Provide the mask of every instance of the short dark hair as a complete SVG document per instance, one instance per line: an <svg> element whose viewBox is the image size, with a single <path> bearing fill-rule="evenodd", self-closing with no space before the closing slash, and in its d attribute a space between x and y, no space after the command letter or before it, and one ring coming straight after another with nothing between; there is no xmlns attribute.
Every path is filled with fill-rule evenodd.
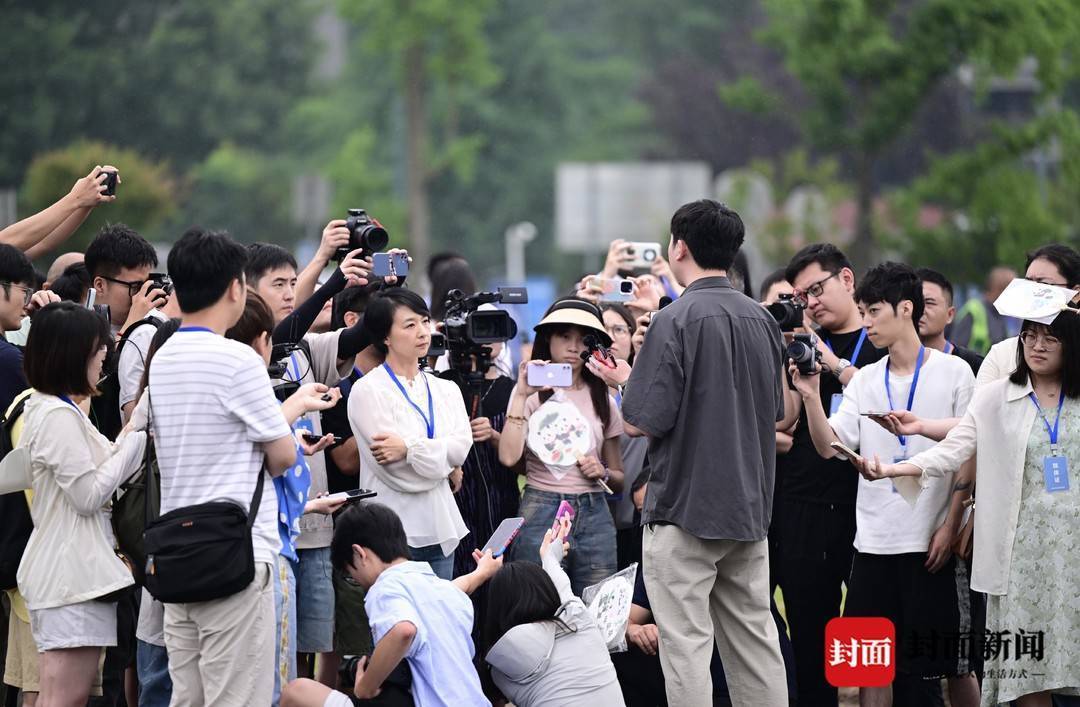
<svg viewBox="0 0 1080 707"><path fill-rule="evenodd" d="M0 282L7 297L11 297L11 284L24 285L33 289L37 289L35 283L36 277L33 265L24 252L9 244L0 244Z"/></svg>
<svg viewBox="0 0 1080 707"><path fill-rule="evenodd" d="M721 203L710 199L702 199L681 206L672 217L670 227L672 238L676 241L684 241L698 266L704 269L729 270L745 236L744 225L738 213Z"/></svg>
<svg viewBox="0 0 1080 707"><path fill-rule="evenodd" d="M349 287L334 296L334 301L332 312L331 330L336 330L345 327L344 315L350 311L362 316L373 294L381 289L381 283L373 283L365 287Z"/></svg>
<svg viewBox="0 0 1080 707"><path fill-rule="evenodd" d="M728 277L732 284L734 289L740 291L748 297L753 298L753 290L748 259L744 252L740 250L735 256L731 266L728 270Z"/></svg>
<svg viewBox="0 0 1080 707"><path fill-rule="evenodd" d="M270 271L290 266L294 271L299 269L297 263L293 255L287 250L279 245L259 242L247 245L248 258L245 267L245 275L248 283L253 287L266 274Z"/></svg>
<svg viewBox="0 0 1080 707"><path fill-rule="evenodd" d="M934 269L923 267L915 271L922 282L927 282L939 286L946 295L949 307L953 304L954 298L954 289L952 284L945 276L945 275Z"/></svg>
<svg viewBox="0 0 1080 707"><path fill-rule="evenodd" d="M1062 395L1071 398L1080 397L1080 313L1074 311L1060 313L1049 326L1027 320L1023 322L1021 331L1034 330L1051 334L1061 340L1062 367ZM1023 342L1017 339L1017 367L1009 376L1010 381L1018 385L1024 385L1029 382L1031 372L1024 356Z"/></svg>
<svg viewBox="0 0 1080 707"><path fill-rule="evenodd" d="M792 285L801 272L812 264L817 263L821 269L834 275L840 273L842 269L846 268L854 272L853 268L848 258L835 246L829 243L814 243L806 246L795 254L785 269L785 279Z"/></svg>
<svg viewBox="0 0 1080 707"><path fill-rule="evenodd" d="M434 280L435 270L447 262L455 260L465 260L464 256L455 251L441 251L435 254L429 257L426 273L430 282Z"/></svg>
<svg viewBox="0 0 1080 707"><path fill-rule="evenodd" d="M84 263L78 262L66 268L60 276L50 285L50 289L58 295L62 300L82 303L88 291L92 285L92 280Z"/></svg>
<svg viewBox="0 0 1080 707"><path fill-rule="evenodd" d="M430 268L431 276L431 311L434 319L441 321L445 318L446 300L448 293L455 289L460 290L466 295L473 295L478 289L475 276L468 262L460 256L446 256L437 265Z"/></svg>
<svg viewBox="0 0 1080 707"><path fill-rule="evenodd" d="M855 291L855 300L866 305L882 302L890 304L896 313L898 303L904 300L913 302L912 319L913 326L917 326L924 310L924 301L920 279L913 268L905 264L888 261L875 266L868 271Z"/></svg>
<svg viewBox="0 0 1080 707"><path fill-rule="evenodd" d="M407 538L399 516L391 509L383 504L365 501L355 504L336 519L330 554L332 566L340 572L345 572L352 563L353 555L352 546L357 545L369 549L381 560L388 563L400 559L408 559L410 556Z"/></svg>
<svg viewBox="0 0 1080 707"><path fill-rule="evenodd" d="M499 569L489 582L487 595L489 604L481 634L482 646L481 652L484 656L508 631L516 626L545 621L557 622L561 628L572 630L556 616L562 603L554 583L540 565L526 561L515 561L507 563Z"/></svg>
<svg viewBox="0 0 1080 707"><path fill-rule="evenodd" d="M761 283L759 293L759 300L764 301L767 296L770 289L775 285L781 282L787 282L785 268L779 268L766 276Z"/></svg>
<svg viewBox="0 0 1080 707"><path fill-rule="evenodd" d="M236 323L226 331L225 337L250 346L263 334L272 333L274 328L274 320L273 316L264 300L254 291L248 290L244 312Z"/></svg>
<svg viewBox="0 0 1080 707"><path fill-rule="evenodd" d="M402 306L406 307L418 315L430 317L430 312L422 297L410 290L400 287L395 287L382 290L372 297L365 310L364 317L364 326L368 333L372 344L384 355L389 351L385 341L391 331L395 311Z"/></svg>
<svg viewBox="0 0 1080 707"><path fill-rule="evenodd" d="M93 395L96 391L96 383L87 380L87 367L90 359L103 344L111 352L113 339L109 323L95 312L73 302L57 302L47 305L35 314L27 341L23 363L27 381L31 387L40 392L55 395Z"/></svg>
<svg viewBox="0 0 1080 707"><path fill-rule="evenodd" d="M168 269L181 310L185 313L197 312L213 305L223 297L233 281L239 280L243 281L247 252L243 245L236 242L224 231L211 231L198 227L193 227L184 233L173 247L168 257Z"/></svg>
<svg viewBox="0 0 1080 707"><path fill-rule="evenodd" d="M1072 288L1080 285L1080 252L1067 245L1055 243L1042 246L1028 253L1025 265L1025 272L1035 259L1046 259L1055 265L1066 281L1066 286Z"/></svg>
<svg viewBox="0 0 1080 707"><path fill-rule="evenodd" d="M145 266L156 267L159 263L154 247L134 230L122 223L104 225L86 250L84 260L91 277L113 277L123 269L131 269Z"/></svg>

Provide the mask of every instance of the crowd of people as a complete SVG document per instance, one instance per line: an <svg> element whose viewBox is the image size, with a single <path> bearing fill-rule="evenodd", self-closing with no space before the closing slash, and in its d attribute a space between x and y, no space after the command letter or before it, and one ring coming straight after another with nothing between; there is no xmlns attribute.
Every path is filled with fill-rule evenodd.
<svg viewBox="0 0 1080 707"><path fill-rule="evenodd" d="M742 246L746 234L737 212L708 199L685 204L672 216L667 254L638 270L631 243L613 242L603 269L551 304L525 347L512 337L461 357L433 352L433 335L443 332L448 292L477 290L466 260L452 253L432 258L430 303L396 274L376 276L370 251L354 248L344 219L328 223L314 258L301 269L292 253L274 244L242 245L223 232L193 227L171 244L163 274L154 247L124 224L106 225L83 253L66 253L41 277L30 259L57 247L95 207L111 201L99 166L54 207L0 232L0 452L0 578L7 595L4 680L28 707L448 705L838 705L825 629L835 617L886 617L895 627L893 684L860 689L861 705L886 705L1063 705L1080 698L1080 564L1071 546L1080 524L1080 492L1069 476L1080 442L1080 253L1059 243L1031 251L1021 277L995 269L982 298L956 312L953 284L940 272L885 261L858 277L840 248L810 244L753 290ZM638 567L618 636L582 597L615 574ZM503 521L521 518L508 547L480 550ZM552 363L567 375L555 385L534 379L529 371ZM612 302L604 281L626 278L629 296ZM1029 294L1028 304L999 305L1016 288ZM1061 301L1050 315L1032 302Z"/></svg>

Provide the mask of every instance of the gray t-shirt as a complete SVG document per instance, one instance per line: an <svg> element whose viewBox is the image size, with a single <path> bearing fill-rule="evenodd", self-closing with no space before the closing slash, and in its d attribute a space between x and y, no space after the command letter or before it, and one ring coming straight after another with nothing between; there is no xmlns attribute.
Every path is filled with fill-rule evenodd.
<svg viewBox="0 0 1080 707"><path fill-rule="evenodd" d="M783 418L782 372L783 342L777 323L759 304L733 289L726 276L697 279L678 300L654 315L645 342L637 357L624 396L622 409L625 421L650 435L649 455L651 474L643 511L643 522L671 523L702 539L757 541L765 539L770 521L775 470L775 422Z"/></svg>

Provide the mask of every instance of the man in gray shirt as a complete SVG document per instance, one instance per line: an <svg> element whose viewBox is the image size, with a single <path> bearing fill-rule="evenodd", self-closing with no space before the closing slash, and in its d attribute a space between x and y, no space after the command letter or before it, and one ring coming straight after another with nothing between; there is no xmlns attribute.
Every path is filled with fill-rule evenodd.
<svg viewBox="0 0 1080 707"><path fill-rule="evenodd" d="M783 345L778 325L760 305L733 289L726 275L745 236L739 214L712 200L702 200L682 206L672 217L668 259L675 277L688 287L680 298L654 316L626 389L622 409L628 432L649 435L651 475L644 506L644 576L660 635L668 702L682 706L711 705L710 645L715 641L726 670L733 704L786 705L788 697L776 626L770 614L767 533L770 520L775 466L775 422L783 417L782 373Z"/></svg>

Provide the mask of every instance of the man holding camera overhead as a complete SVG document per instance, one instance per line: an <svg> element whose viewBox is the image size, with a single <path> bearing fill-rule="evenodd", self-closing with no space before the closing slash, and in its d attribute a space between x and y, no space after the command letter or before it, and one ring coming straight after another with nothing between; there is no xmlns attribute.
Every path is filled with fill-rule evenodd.
<svg viewBox="0 0 1080 707"><path fill-rule="evenodd" d="M729 687L733 704L786 705L788 701L784 667L770 607L767 534L770 519L775 463L775 423L784 416L781 370L782 340L776 322L760 305L733 289L726 275L745 237L739 214L707 198L681 207L672 218L668 261L677 280L688 286L680 298L655 314L625 391L622 410L630 433L649 435L651 474L643 510L644 576L659 630L668 702L682 706L712 705L710 663L714 641L729 672Z"/></svg>

